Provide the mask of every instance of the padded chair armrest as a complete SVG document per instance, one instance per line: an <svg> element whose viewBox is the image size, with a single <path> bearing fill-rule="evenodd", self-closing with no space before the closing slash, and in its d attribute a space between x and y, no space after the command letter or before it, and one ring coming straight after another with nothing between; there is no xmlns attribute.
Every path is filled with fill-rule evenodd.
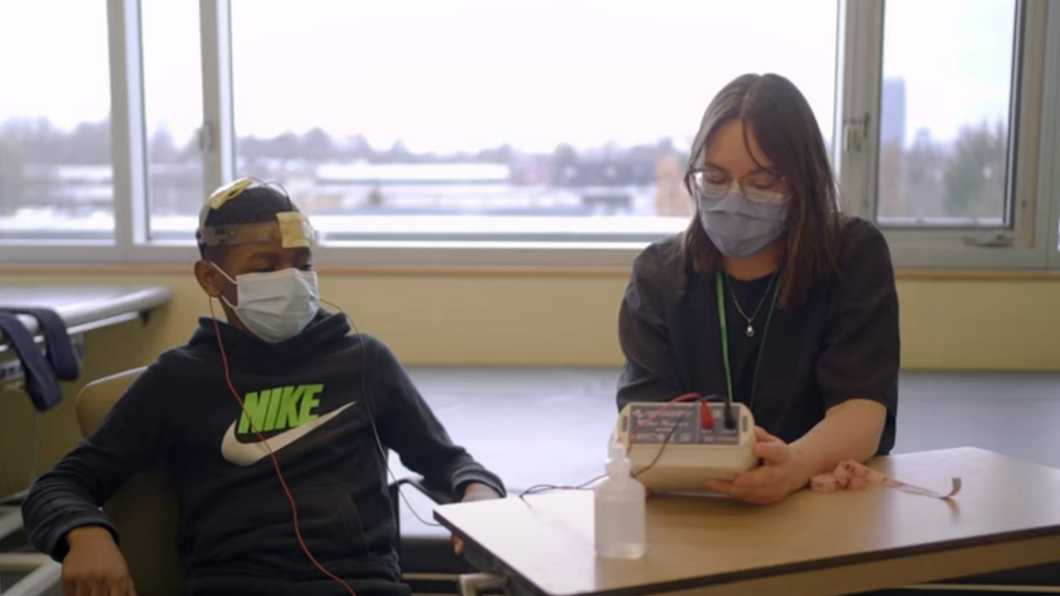
<svg viewBox="0 0 1060 596"><path fill-rule="evenodd" d="M421 477L405 477L397 480L389 485L391 496L395 501L399 498L398 492L403 484L416 489L436 503L441 505L453 503L457 501L455 497L451 492L429 486Z"/></svg>

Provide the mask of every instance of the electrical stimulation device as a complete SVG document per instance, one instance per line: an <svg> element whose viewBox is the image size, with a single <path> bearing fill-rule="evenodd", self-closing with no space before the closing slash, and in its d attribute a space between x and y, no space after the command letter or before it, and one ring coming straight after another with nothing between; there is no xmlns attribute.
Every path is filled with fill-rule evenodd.
<svg viewBox="0 0 1060 596"><path fill-rule="evenodd" d="M708 479L730 480L740 473L757 467L757 459L753 454L755 439L755 424L750 410L740 403L692 401L687 403L664 402L637 402L627 404L620 412L613 438L626 448L634 476L648 488L656 491L705 492Z"/></svg>

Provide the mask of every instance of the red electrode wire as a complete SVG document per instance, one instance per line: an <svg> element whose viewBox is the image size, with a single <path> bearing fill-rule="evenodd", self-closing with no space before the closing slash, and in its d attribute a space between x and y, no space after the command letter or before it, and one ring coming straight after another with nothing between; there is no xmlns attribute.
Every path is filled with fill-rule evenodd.
<svg viewBox="0 0 1060 596"><path fill-rule="evenodd" d="M643 428L674 405L678 403L686 402L700 398L700 395L693 393L688 393L673 399L665 404L665 405L638 424L631 435L627 449L627 455L633 446L637 437Z"/></svg>
<svg viewBox="0 0 1060 596"><path fill-rule="evenodd" d="M315 559L304 540L300 531L296 501L283 476L277 456L263 435L256 427L231 379L229 365L223 345L219 324L213 310L213 304L211 299L210 308L218 344L221 354L226 382L230 391L244 413L253 431L257 435L268 451L273 463L277 476L286 495L292 511L295 531L298 541L303 551L316 568L329 578L339 583L348 591L351 596L357 596L354 590L343 580L331 572Z"/></svg>

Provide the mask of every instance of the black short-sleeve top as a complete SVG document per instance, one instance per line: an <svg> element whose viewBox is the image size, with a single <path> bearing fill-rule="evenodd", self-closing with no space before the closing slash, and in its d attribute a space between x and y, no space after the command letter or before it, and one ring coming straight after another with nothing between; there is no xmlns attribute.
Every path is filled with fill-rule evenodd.
<svg viewBox="0 0 1060 596"><path fill-rule="evenodd" d="M844 218L837 272L831 281L813 290L805 302L787 309L771 308L778 279L771 276L743 282L723 275L723 297L728 328L730 367L734 399L749 406L758 426L787 442L796 441L821 420L829 408L854 398L877 401L887 408L886 424L876 455L887 455L894 446L900 347L898 299L889 248L881 232L870 222L854 217ZM620 377L617 397L619 409L631 402L666 401L687 393L723 396L728 393L723 356L715 273L701 277L682 256L677 236L648 246L636 259L620 310L619 339L626 361ZM754 333L747 334L747 316L753 318Z"/></svg>

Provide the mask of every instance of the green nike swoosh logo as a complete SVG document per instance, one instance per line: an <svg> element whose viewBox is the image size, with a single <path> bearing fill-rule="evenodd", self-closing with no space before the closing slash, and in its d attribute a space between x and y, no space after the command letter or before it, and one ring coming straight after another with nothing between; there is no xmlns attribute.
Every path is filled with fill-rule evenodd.
<svg viewBox="0 0 1060 596"><path fill-rule="evenodd" d="M243 443L237 440L235 433L237 422L233 422L227 430L222 441L221 449L223 458L233 464L244 467L252 465L269 455L269 451L277 452L299 440L337 416L342 412L357 402L351 402L327 414L272 437L263 442Z"/></svg>

